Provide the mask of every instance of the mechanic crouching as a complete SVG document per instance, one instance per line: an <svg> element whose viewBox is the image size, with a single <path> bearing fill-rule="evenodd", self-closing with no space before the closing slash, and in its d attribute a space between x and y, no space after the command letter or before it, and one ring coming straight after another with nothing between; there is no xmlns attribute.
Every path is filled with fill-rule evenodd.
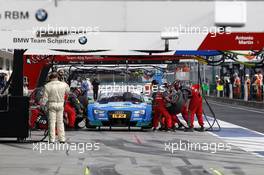
<svg viewBox="0 0 264 175"><path fill-rule="evenodd" d="M68 100L65 105L65 113L67 114L68 122L68 126L69 128L73 128L78 129L78 123L82 121L83 120L84 108L83 104L79 101L79 97L81 96L82 92L80 88L74 88L69 94Z"/></svg>
<svg viewBox="0 0 264 175"><path fill-rule="evenodd" d="M64 143L65 141L65 133L63 119L63 115L65 99L65 95L69 94L70 89L68 85L64 82L59 81L58 78L58 73L56 72L52 72L49 77L50 80L51 81L44 86L44 92L43 101L47 103L49 116L49 140L50 144L55 142L56 132L56 125L57 127L58 138L60 143Z"/></svg>

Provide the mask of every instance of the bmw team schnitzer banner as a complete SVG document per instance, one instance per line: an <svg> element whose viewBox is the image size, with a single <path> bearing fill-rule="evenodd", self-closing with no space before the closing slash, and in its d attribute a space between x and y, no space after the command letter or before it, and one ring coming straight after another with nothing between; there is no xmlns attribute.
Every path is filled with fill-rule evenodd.
<svg viewBox="0 0 264 175"><path fill-rule="evenodd" d="M177 10L171 11L167 9L178 9L182 6L186 6L190 4L196 6L200 5L192 2L183 2L179 3L175 1L165 2L139 2L129 1L125 2L119 1L106 1L103 3L95 1L59 1L56 7L55 2L45 1L11 1L7 4L0 0L0 48L25 49L43 49L80 50L102 55L148 55L150 51L155 51L155 54L166 55L173 55L178 50L188 50L193 51L202 50L214 50L218 51L225 50L260 50L264 48L264 32L232 32L232 30L228 30L224 32L210 24L194 27L196 32L197 28L199 32L193 33L185 27L180 26L181 30L176 26L175 28L172 14L177 16ZM148 7L149 13L147 17L142 15ZM200 10L194 13L200 14ZM150 16L155 15L155 19ZM186 33L181 33L183 29ZM188 26L192 29L192 26Z"/></svg>
<svg viewBox="0 0 264 175"><path fill-rule="evenodd" d="M192 35L183 35L177 40L170 40L169 51L165 51L165 47L164 40L160 40L160 33L130 32L94 32L87 34L79 34L51 35L46 35L40 36L36 31L0 31L0 48L32 49L63 49L70 50L111 51L128 51L157 50L166 53L174 54L170 51L183 50L201 50L199 51L208 50L216 50L220 51L231 50L260 50L264 48L264 33L249 33L251 32L243 33L236 33L216 35L215 37L211 37L211 34L205 35L200 34ZM142 53L140 54L147 55Z"/></svg>

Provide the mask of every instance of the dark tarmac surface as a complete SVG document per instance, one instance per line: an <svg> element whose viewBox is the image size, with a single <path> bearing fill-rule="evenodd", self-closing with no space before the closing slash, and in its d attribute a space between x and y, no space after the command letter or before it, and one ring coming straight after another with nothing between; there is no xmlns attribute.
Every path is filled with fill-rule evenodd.
<svg viewBox="0 0 264 175"><path fill-rule="evenodd" d="M264 133L264 109L258 109L241 106L228 104L216 102L210 100L209 102L216 115L217 118L224 121L241 126L242 126L249 129L263 133ZM204 109L206 113L208 116L212 116L212 115L205 103L204 105Z"/></svg>

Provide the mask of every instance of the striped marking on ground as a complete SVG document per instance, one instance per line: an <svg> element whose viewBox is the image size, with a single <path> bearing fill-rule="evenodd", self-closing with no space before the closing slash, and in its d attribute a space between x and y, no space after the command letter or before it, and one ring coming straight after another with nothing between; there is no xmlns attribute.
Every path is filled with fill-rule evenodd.
<svg viewBox="0 0 264 175"><path fill-rule="evenodd" d="M221 127L221 131L219 132L208 132L211 134L223 140L228 143L241 149L252 154L256 155L256 156L264 158L264 134L244 127L220 120L218 120L218 124L219 123ZM198 128L199 126L196 118L195 116L195 121L194 126ZM208 129L209 125L204 118L205 127ZM213 118L209 117L207 117L210 123L214 122L213 121ZM217 128L215 123L214 129L218 129ZM182 118L179 120L183 121L182 117L179 115Z"/></svg>
<svg viewBox="0 0 264 175"><path fill-rule="evenodd" d="M220 138L226 142L243 150L258 156L264 158L264 134L247 128L243 127L230 123L219 120L218 121L222 129L220 132L208 132L211 134L216 136Z"/></svg>

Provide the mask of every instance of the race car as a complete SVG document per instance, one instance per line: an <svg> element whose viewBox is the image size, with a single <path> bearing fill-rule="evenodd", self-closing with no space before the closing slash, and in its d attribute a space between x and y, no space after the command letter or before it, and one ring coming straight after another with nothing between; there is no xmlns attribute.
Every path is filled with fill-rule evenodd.
<svg viewBox="0 0 264 175"><path fill-rule="evenodd" d="M135 93L125 92L123 93L101 94L96 102L88 105L87 115L87 119L86 128L94 128L98 127L99 130L101 126L109 126L111 130L113 126L120 126L120 127L124 126L130 129L131 125L133 127L139 127L143 129L150 129L152 126L152 105L145 102L143 96Z"/></svg>

